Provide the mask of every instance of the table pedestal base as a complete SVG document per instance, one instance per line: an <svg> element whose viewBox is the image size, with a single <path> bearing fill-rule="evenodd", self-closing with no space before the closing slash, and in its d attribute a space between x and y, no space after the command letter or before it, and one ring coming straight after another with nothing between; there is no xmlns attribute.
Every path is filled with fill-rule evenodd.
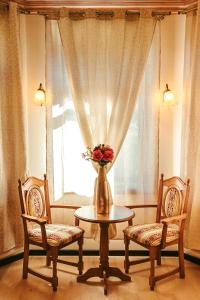
<svg viewBox="0 0 200 300"><path fill-rule="evenodd" d="M78 276L77 278L77 282L86 282L89 278L96 277L103 279L104 290L104 294L107 295L107 278L110 276L116 277L122 280L123 281L131 281L131 277L123 273L119 268L113 267L109 267L105 270L100 270L102 269L98 267L96 268L91 268L87 270L84 274Z"/></svg>
<svg viewBox="0 0 200 300"><path fill-rule="evenodd" d="M134 215L133 211L129 209L124 207L120 207L112 205L108 214L98 214L96 210L95 206L88 206L80 208L75 212L75 216L79 219L90 222L99 224L100 230L99 260L100 260L98 267L89 269L83 274L78 276L77 279L78 282L86 282L90 278L94 277L98 277L102 279L104 287L104 294L107 295L107 281L109 276L117 277L123 281L131 281L131 277L125 274L118 268L109 266L109 224L116 223L130 220Z"/></svg>

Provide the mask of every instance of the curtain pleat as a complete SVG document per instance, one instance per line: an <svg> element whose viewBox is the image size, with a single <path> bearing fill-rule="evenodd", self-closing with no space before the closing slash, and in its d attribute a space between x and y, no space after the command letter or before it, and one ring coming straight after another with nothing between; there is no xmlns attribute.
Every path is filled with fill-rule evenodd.
<svg viewBox="0 0 200 300"><path fill-rule="evenodd" d="M191 182L191 188L189 206L189 215L186 228L186 247L191 249L200 250L200 233L199 229L200 225L200 221L199 217L200 211L200 187L199 183L200 171L200 108L199 104L200 86L199 84L200 80L200 9L200 2L199 0L197 15L192 12L187 15L186 22L185 52L184 84L184 92L183 115L182 155L182 168L181 172L184 177L190 178Z"/></svg>
<svg viewBox="0 0 200 300"><path fill-rule="evenodd" d="M17 3L10 2L9 10L0 7L0 95L0 167L0 189L1 193L0 202L0 254L4 253L12 249L15 249L23 245L23 237L20 205L18 191L18 179L24 176L26 171L26 145L25 138L24 115L24 108L22 96L20 54L19 31L19 17L17 13Z"/></svg>

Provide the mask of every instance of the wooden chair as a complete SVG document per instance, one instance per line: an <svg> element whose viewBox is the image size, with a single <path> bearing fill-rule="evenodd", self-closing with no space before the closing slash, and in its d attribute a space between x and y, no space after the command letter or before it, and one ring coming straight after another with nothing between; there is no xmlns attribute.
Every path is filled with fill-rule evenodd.
<svg viewBox="0 0 200 300"><path fill-rule="evenodd" d="M77 218L75 224L77 226L73 226L58 224L52 224L51 213L51 209L56 208L61 208L74 209L79 208L74 206L58 205L50 205L49 200L48 182L45 174L43 180L34 177L30 177L23 182L20 180L18 181L19 185L18 186L21 205L24 233L24 249L23 272L23 276L24 280L28 277L28 273L39 277L51 283L54 291L56 291L58 283L57 270L57 262L58 262L77 267L80 275L82 274L83 266L82 253L83 237L84 231L78 226L79 224ZM48 267L52 263L53 265L53 272L52 277L44 275L33 270L28 266L29 256L29 246L30 244L39 246L46 250L47 255L46 262ZM59 251L62 248L75 242L78 242L79 250L79 257L78 262L70 262L58 259Z"/></svg>
<svg viewBox="0 0 200 300"><path fill-rule="evenodd" d="M129 226L124 231L125 253L125 258L124 265L126 274L129 272L129 267L136 264L150 261L150 272L149 281L150 289L154 290L155 282L178 272L181 279L185 277L184 262L184 250L183 241L184 227L187 214L187 205L189 193L189 179L186 183L180 177L174 177L164 180L162 173L159 185L158 198L158 204L147 205L127 206L130 208L136 208L157 207L156 222L152 224L133 225L129 223ZM161 265L161 250L170 245L178 244L179 267L171 271L155 277L155 260L157 260L157 264ZM129 261L129 242L132 241L148 249L149 249L149 258L146 258L135 261Z"/></svg>

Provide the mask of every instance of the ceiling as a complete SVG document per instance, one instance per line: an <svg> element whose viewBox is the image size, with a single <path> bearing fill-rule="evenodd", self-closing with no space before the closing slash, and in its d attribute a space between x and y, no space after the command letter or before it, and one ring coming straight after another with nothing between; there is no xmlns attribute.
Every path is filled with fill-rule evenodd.
<svg viewBox="0 0 200 300"><path fill-rule="evenodd" d="M146 7L159 9L164 10L186 10L197 6L197 0L162 0L164 1L158 0L120 0L122 1L116 0L15 0L21 7L28 8L37 8L41 7L45 8L52 7L59 7L63 6L68 7L118 7L139 8ZM1 3L8 3L10 0L0 0Z"/></svg>

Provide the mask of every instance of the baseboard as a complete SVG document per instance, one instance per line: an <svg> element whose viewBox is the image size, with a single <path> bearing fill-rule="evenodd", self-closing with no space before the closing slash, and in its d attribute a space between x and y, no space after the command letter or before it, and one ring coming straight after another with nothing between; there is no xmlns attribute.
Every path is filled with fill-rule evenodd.
<svg viewBox="0 0 200 300"><path fill-rule="evenodd" d="M4 258L0 260L0 267L8 264L14 262L23 258L23 252ZM130 256L148 256L148 251L146 250L130 250L129 252ZM59 254L61 256L77 256L78 254L78 250L61 250ZM200 265L200 258L195 257L189 254L184 254L185 259L198 265ZM178 252L176 251L162 251L161 254L164 257L176 257L178 256ZM84 250L83 253L84 256L99 256L99 251L97 250ZM46 251L44 250L30 250L30 255L33 256L42 256L46 255ZM124 256L124 253L125 254L123 250L110 250L109 252L109 256Z"/></svg>
<svg viewBox="0 0 200 300"><path fill-rule="evenodd" d="M198 265L200 265L200 258L193 256L189 254L184 254L184 258L189 261Z"/></svg>
<svg viewBox="0 0 200 300"><path fill-rule="evenodd" d="M62 249L59 253L60 256L77 256L78 254L78 250L66 250ZM130 256L148 256L148 251L146 250L130 250L129 253ZM83 256L99 256L99 251L97 250L84 250L83 252ZM123 250L110 250L109 252L109 256L125 256L125 251ZM30 250L30 255L33 256L41 256L46 255L46 251L44 250ZM178 256L178 252L176 251L162 251L161 254L163 256L177 257Z"/></svg>
<svg viewBox="0 0 200 300"><path fill-rule="evenodd" d="M4 258L0 260L0 267L16 261L22 259L23 259L23 252L20 253L16 254L15 254Z"/></svg>

